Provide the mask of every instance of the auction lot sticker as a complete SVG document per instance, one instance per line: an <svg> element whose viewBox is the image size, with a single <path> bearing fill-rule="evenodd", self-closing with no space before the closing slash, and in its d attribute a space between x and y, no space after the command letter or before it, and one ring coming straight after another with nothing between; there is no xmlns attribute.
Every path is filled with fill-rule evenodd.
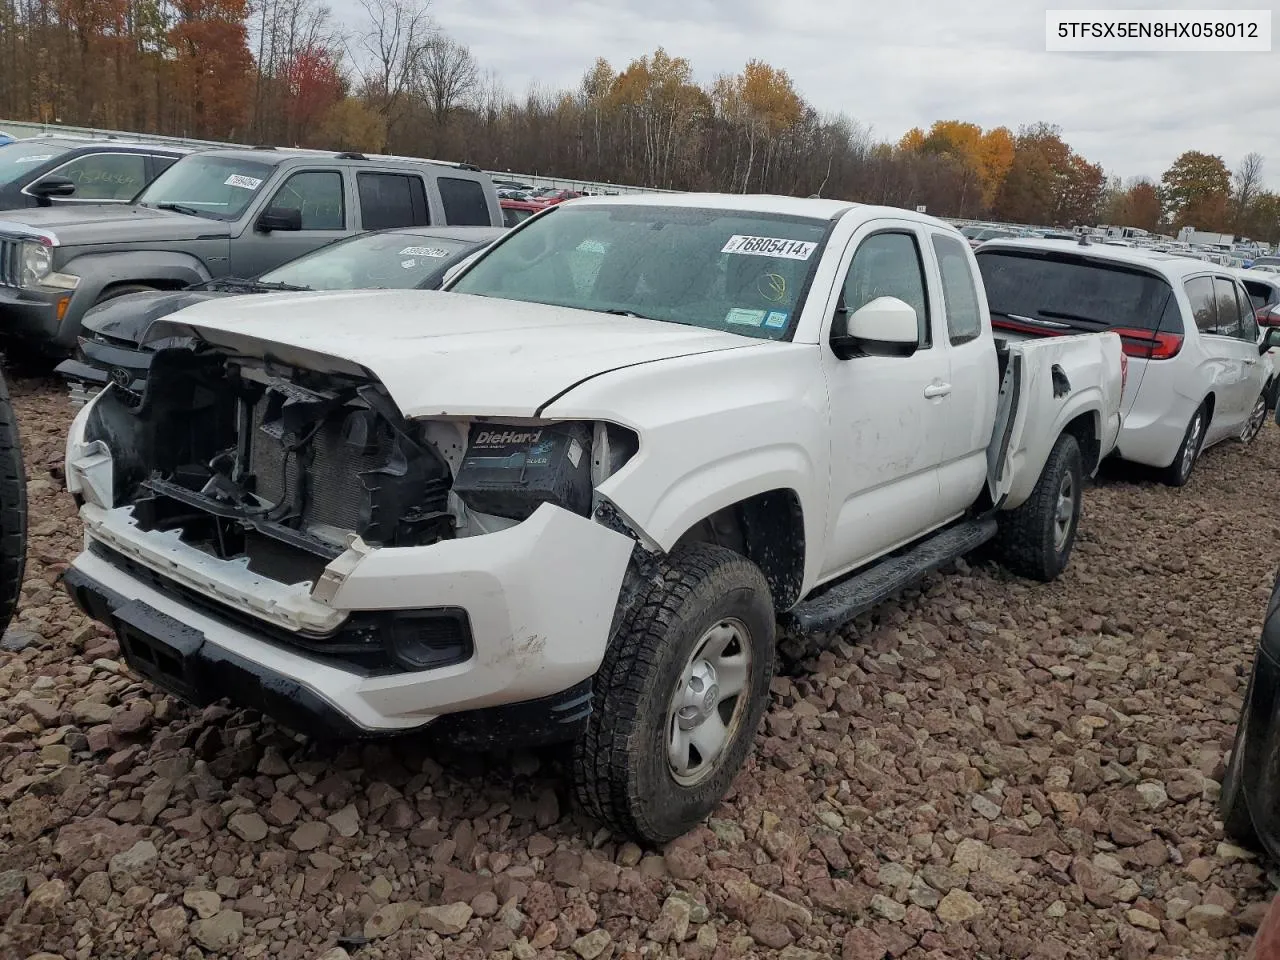
<svg viewBox="0 0 1280 960"><path fill-rule="evenodd" d="M818 245L814 242L808 242L782 238L775 238L739 235L732 235L722 248L721 252L744 255L753 255L800 260L808 260Z"/></svg>

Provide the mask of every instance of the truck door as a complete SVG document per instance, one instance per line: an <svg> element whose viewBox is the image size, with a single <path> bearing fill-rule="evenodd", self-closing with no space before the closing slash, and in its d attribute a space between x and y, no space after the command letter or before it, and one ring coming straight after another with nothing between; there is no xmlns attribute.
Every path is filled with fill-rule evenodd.
<svg viewBox="0 0 1280 960"><path fill-rule="evenodd" d="M847 245L840 266L841 286L832 300L823 330L822 362L830 400L831 468L825 576L832 576L862 564L916 538L942 522L937 474L946 441L946 407L950 391L947 356L936 346L919 229L909 221L881 220L862 226ZM852 312L881 296L894 296L915 308L920 329L920 345L911 356L857 356L842 361L827 344L836 310Z"/></svg>
<svg viewBox="0 0 1280 960"><path fill-rule="evenodd" d="M940 510L948 518L961 515L971 504L987 478L987 456L998 399L998 365L993 338L985 335L982 299L976 281L977 269L972 252L959 237L938 231L930 231L930 245L938 269L937 286L941 294L938 305L937 344L948 354L951 393L944 404L946 431L939 470Z"/></svg>

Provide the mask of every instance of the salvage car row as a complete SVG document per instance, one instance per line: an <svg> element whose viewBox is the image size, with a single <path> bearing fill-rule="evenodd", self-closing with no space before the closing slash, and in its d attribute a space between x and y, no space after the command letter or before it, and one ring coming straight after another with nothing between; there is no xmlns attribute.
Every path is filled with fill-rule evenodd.
<svg viewBox="0 0 1280 960"><path fill-rule="evenodd" d="M1113 453L1161 469L1181 485L1207 443L1257 435L1263 352L1280 344L1280 330L1260 338L1245 289L1228 273L1052 240L991 242L975 253L951 225L908 211L817 199L697 195L570 199L505 232L493 184L481 173L441 164L267 151L203 151L176 162L132 204L108 211L37 209L0 225L22 278L0 312L28 310L74 340L81 292L103 320L67 373L112 380L80 410L68 435L66 477L86 528L86 547L64 577L78 604L115 630L130 667L162 688L198 704L229 696L303 728L374 737L436 725L462 742L573 742L572 779L583 807L615 830L656 844L682 834L715 808L747 756L767 700L777 631L828 631L952 559L986 546L1015 574L1051 581L1068 564L1087 478ZM173 269L169 285L116 294L155 263ZM283 266L291 238L303 248L341 240Z"/></svg>

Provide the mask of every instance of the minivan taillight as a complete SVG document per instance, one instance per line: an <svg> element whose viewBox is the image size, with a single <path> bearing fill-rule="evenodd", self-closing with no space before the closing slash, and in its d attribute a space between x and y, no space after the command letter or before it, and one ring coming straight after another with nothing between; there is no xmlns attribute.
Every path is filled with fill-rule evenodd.
<svg viewBox="0 0 1280 960"><path fill-rule="evenodd" d="M1123 353L1131 357L1152 360L1170 359L1177 355L1183 343L1183 335L1154 332L1148 330L1127 328L1116 328L1112 331L1121 337Z"/></svg>

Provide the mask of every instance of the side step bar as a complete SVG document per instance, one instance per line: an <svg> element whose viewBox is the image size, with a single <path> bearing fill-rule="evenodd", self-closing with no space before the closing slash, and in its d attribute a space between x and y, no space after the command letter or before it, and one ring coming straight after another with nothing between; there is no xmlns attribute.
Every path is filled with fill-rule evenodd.
<svg viewBox="0 0 1280 960"><path fill-rule="evenodd" d="M877 605L900 590L950 561L979 547L994 537L997 531L997 521L989 516L950 527L921 542L906 552L877 562L869 568L827 589L819 595L796 605L782 617L785 626L802 633L829 631Z"/></svg>

